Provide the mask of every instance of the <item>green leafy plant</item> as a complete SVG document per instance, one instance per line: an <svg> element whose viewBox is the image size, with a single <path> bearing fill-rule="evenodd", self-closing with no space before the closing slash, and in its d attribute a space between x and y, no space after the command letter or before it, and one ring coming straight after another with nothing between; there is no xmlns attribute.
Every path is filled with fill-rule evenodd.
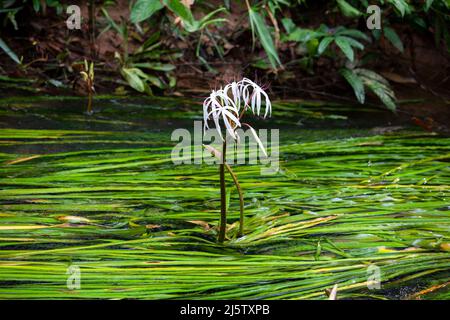
<svg viewBox="0 0 450 320"><path fill-rule="evenodd" d="M277 43L279 36L278 24L275 17L275 11L279 8L280 4L288 4L284 1L269 1L267 7L266 4L260 5L251 5L249 0L245 1L247 7L251 31L252 31L252 46L255 46L256 39L258 39L267 56L272 69L276 70L277 68L282 67L282 64L277 51ZM271 28L265 23L265 18L267 12L275 28L275 42L273 39L271 33Z"/></svg>
<svg viewBox="0 0 450 320"><path fill-rule="evenodd" d="M87 114L90 115L93 113L92 104L93 93L95 92L94 83L94 63L92 62L88 63L87 60L84 60L84 70L80 72L81 75L86 84L86 88L88 96L88 101Z"/></svg>
<svg viewBox="0 0 450 320"><path fill-rule="evenodd" d="M131 22L138 23L150 18L155 13L166 8L173 13L180 19L185 30L190 33L202 30L208 25L226 21L224 18L212 18L217 14L227 9L221 7L207 14L199 20L195 19L190 9L179 0L164 0L160 1L150 0L139 0L133 5L130 16Z"/></svg>
<svg viewBox="0 0 450 320"><path fill-rule="evenodd" d="M159 31L154 33L137 49L130 55L128 45L129 38L128 33L128 26L126 22L122 21L119 25L111 18L106 10L102 8L103 13L107 20L110 28L111 27L122 37L122 53L116 52L114 57L119 61L120 67L120 72L123 77L132 88L143 93L152 94L151 85L160 89L173 88L176 84L176 79L171 72L175 69L175 66L168 62L179 57L179 53L169 50L161 49L162 43L159 39L160 35Z"/></svg>
<svg viewBox="0 0 450 320"><path fill-rule="evenodd" d="M389 110L394 111L396 110L396 102L395 94L390 85L388 81L381 76L375 72L367 69L362 68L358 68L352 69L344 68L340 70L340 73L352 87L354 91L355 95L357 99L361 104L365 104L365 87L369 88L384 104Z"/></svg>
<svg viewBox="0 0 450 320"><path fill-rule="evenodd" d="M333 29L325 25L321 25L317 30L305 29L297 27L290 19L284 19L283 24L288 34L282 40L300 42L304 47L309 56L307 59L324 55L334 57L337 48L344 56L347 60L345 64L354 65L358 64L355 55L355 50L364 50L365 46L361 41L369 42L370 38L362 32L356 29L347 28L342 26ZM353 88L356 98L361 104L365 104L365 87L369 88L384 104L389 109L393 111L396 109L395 99L395 95L388 82L384 78L373 71L362 68L348 68L342 67L340 73ZM399 50L404 48L401 41L395 37L396 33L391 29L386 26L385 31L396 44Z"/></svg>
<svg viewBox="0 0 450 320"><path fill-rule="evenodd" d="M418 28L425 32L429 32L431 29L434 34L437 47L442 40L450 53L450 16L448 13L450 9L450 2L446 0L429 0L418 2L414 2L403 0L380 0L375 3L370 3L365 0L337 0L336 3L339 10L345 17L355 19L361 16L367 16L366 9L370 4L376 4L383 8L383 30L373 30L374 37L379 40L382 34L390 42L401 52L403 52L403 45L396 31L391 26L392 22L398 21L402 23L408 22L414 27Z"/></svg>
<svg viewBox="0 0 450 320"><path fill-rule="evenodd" d="M246 0L248 11L249 19L252 32L253 45L255 42L255 36L256 34L260 42L266 53L272 67L275 69L279 66L281 66L281 62L277 52L277 48L276 48L269 29L264 20L263 15L259 12L257 7L251 7L248 0Z"/></svg>
<svg viewBox="0 0 450 320"><path fill-rule="evenodd" d="M313 56L319 56L325 53L333 42L350 62L355 61L355 49L362 50L365 48L363 43L359 42L362 40L369 42L370 38L362 32L356 29L352 29L341 26L334 28L330 28L326 25L322 25L316 30L300 28L294 25L291 19L283 19L283 24L286 30L287 34L283 39L285 41L292 41L299 42L306 47L308 53Z"/></svg>
<svg viewBox="0 0 450 320"><path fill-rule="evenodd" d="M404 46L402 41L397 33L392 27L386 26L384 27L383 28L383 34L386 39L399 51L403 53L404 51Z"/></svg>

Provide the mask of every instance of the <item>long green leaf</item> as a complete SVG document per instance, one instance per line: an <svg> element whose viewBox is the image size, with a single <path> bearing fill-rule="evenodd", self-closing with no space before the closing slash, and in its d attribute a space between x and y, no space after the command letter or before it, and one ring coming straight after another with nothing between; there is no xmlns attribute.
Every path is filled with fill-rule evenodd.
<svg viewBox="0 0 450 320"><path fill-rule="evenodd" d="M364 81L365 85L376 95L378 96L378 97L384 104L389 110L394 111L396 110L396 106L395 99L393 96L393 92L383 84L379 82L376 82L371 80L368 80Z"/></svg>
<svg viewBox="0 0 450 320"><path fill-rule="evenodd" d="M340 70L340 74L344 77L351 86L353 89L358 101L362 104L364 104L365 100L365 94L364 85L360 77L351 70L345 68Z"/></svg>
<svg viewBox="0 0 450 320"><path fill-rule="evenodd" d="M335 40L336 45L338 46L348 59L352 62L354 61L354 52L351 45L350 44L347 40L346 38L341 37L337 37Z"/></svg>
<svg viewBox="0 0 450 320"><path fill-rule="evenodd" d="M195 20L190 9L183 4L180 0L163 0L164 4L173 12L178 16L184 21L190 24L194 24Z"/></svg>
<svg viewBox="0 0 450 320"><path fill-rule="evenodd" d="M277 68L281 63L280 58L279 60L278 54L271 36L269 31L261 15L252 8L249 8L249 18L252 26L256 29L256 33L266 53L273 68Z"/></svg>
<svg viewBox="0 0 450 320"><path fill-rule="evenodd" d="M395 30L389 27L384 27L383 29L384 35L394 46L396 48L401 52L403 53L404 52L404 48L403 43L398 35Z"/></svg>
<svg viewBox="0 0 450 320"><path fill-rule="evenodd" d="M140 92L144 92L145 90L145 84L136 71L138 70L141 71L139 69L135 68L122 68L121 71L124 77L130 86L136 90Z"/></svg>
<svg viewBox="0 0 450 320"><path fill-rule="evenodd" d="M6 43L0 38L0 48L14 61L18 64L20 64L21 63L19 59L16 54L12 51Z"/></svg>
<svg viewBox="0 0 450 320"><path fill-rule="evenodd" d="M321 41L319 45L317 50L319 55L321 55L328 47L330 43L334 40L333 37L324 37Z"/></svg>
<svg viewBox="0 0 450 320"><path fill-rule="evenodd" d="M356 18L362 15L362 12L357 9L344 0L337 0L338 5L340 10L344 16L351 18Z"/></svg>

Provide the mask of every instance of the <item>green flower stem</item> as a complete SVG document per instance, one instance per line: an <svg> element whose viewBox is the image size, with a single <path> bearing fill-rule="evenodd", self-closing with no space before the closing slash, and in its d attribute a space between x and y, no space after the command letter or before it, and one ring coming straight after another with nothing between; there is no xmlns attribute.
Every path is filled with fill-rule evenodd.
<svg viewBox="0 0 450 320"><path fill-rule="evenodd" d="M233 180L237 190L239 196L240 206L240 224L238 236L242 236L243 235L244 215L244 202L243 193L240 185L238 181L237 177L234 173L231 168L228 164L225 164L225 165Z"/></svg>
<svg viewBox="0 0 450 320"><path fill-rule="evenodd" d="M220 166L219 165L220 179L221 201L221 208L220 227L218 241L219 243L223 243L224 239L225 239L226 225L226 195L225 172L226 150L226 141L224 141L223 144L222 156L222 160Z"/></svg>
<svg viewBox="0 0 450 320"><path fill-rule="evenodd" d="M89 88L88 89L88 103L87 112L89 115L92 114L92 95L93 95L91 87L91 83L89 80L88 84Z"/></svg>

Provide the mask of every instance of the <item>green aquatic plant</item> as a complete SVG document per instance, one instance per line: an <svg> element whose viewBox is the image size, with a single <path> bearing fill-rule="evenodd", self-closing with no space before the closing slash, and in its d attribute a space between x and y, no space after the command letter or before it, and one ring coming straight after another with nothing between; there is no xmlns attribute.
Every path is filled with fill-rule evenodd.
<svg viewBox="0 0 450 320"><path fill-rule="evenodd" d="M172 142L164 139L170 131L145 131L138 127L130 127L129 122L146 119L161 114L170 118L189 115L195 118L197 105L145 98L144 102L128 97L119 104L102 100L104 115L116 115L116 122L81 117L76 109L54 115L62 103L80 105L81 97L52 97L48 101L42 96L36 101L22 97L15 102L10 98L0 100L0 110L16 119L58 119L58 125L65 128L32 129L15 119L8 128L0 128L0 299L328 299L334 285L338 284L337 299L448 299L450 275L450 227L448 205L450 186L450 139L434 134L408 130L380 135L364 128L315 129L294 128L282 131L280 151L284 174L261 176L257 165L233 167L246 195L245 237L231 239L225 247L215 242L213 227L217 219L207 208L218 208L218 202L208 201L218 194L216 188L204 185L215 182L216 167L206 166L199 172L197 165L172 166ZM273 101L275 121L281 121L304 107ZM368 290L367 267L374 263L381 268L382 281L380 290ZM69 264L79 266L81 270L81 290L69 290L66 285ZM239 215L232 204L228 207L229 233L237 230ZM94 121L97 131L86 130L86 123ZM310 106L311 112L321 105ZM124 104L129 112L123 113Z"/></svg>
<svg viewBox="0 0 450 320"><path fill-rule="evenodd" d="M171 63L182 55L180 52L163 48L163 42L160 36L160 32L153 32L140 46L135 49L130 51L129 44L131 40L129 27L129 23L123 19L120 23L116 23L110 16L106 9L102 7L102 12L107 22L107 26L102 32L112 29L122 38L121 46L121 50L114 53L114 57L119 64L119 71L130 87L139 92L149 95L153 95L152 87L163 89L167 89L175 87L176 83L176 79L173 73L175 66Z"/></svg>
<svg viewBox="0 0 450 320"><path fill-rule="evenodd" d="M227 210L226 197L225 168L231 175L238 191L240 202L240 223L239 236L243 233L244 208L242 191L236 176L233 172L231 168L226 162L226 158L227 138L239 142L240 140L236 130L244 125L249 128L253 136L264 154L266 154L264 147L255 130L249 124L241 122L241 120L247 110L251 110L253 114L259 116L261 111L262 98L265 98L265 109L264 118L271 114L271 102L266 92L258 85L254 82L244 77L241 81L228 84L222 89L218 90L213 90L208 98L203 102L204 131L209 130L208 120L212 120L219 135L222 140L222 152L217 151L213 147L207 146L213 155L219 158L220 163L219 167L221 198L221 215L218 241L221 243L225 240L226 226L226 214ZM223 136L220 121L224 124L226 131L225 139Z"/></svg>
<svg viewBox="0 0 450 320"><path fill-rule="evenodd" d="M388 109L395 112L396 108L396 99L394 91L386 79L374 71L363 68L355 68L351 69L347 68L342 68L340 73L352 87L359 103L364 104L365 100L365 86L379 98Z"/></svg>
<svg viewBox="0 0 450 320"><path fill-rule="evenodd" d="M284 120L306 116L298 110L352 110L350 106L281 103L272 101L274 121L288 129L281 131L280 158L283 170L278 174L262 176L258 165L232 166L245 193L245 237L234 237L223 246L216 242L214 227L219 219L209 211L219 207L219 201L207 201L217 196L218 189L211 185L217 181L215 166L205 166L199 172L197 164L173 166L171 156L173 142L166 139L172 128L145 131L138 124L144 120L183 117L190 123L198 117L197 104L171 98L120 98L119 104L99 95L103 115L114 119L88 119L78 113L81 97L26 97L0 99L0 111L12 118L8 126L0 129L0 299L329 299L333 286L338 286L336 299L450 299L450 223L448 205L450 186L450 138L410 129L380 135L380 130L345 128L310 129L288 126ZM234 235L240 224L237 194L229 195L227 235ZM66 288L69 266L79 266L81 271L81 290ZM381 289L368 290L368 269L373 263L381 269ZM42 129L31 128L22 119L33 119L33 126L46 118ZM62 105L75 107L58 113ZM95 130L86 130L87 124L95 124ZM367 118L380 112L367 111Z"/></svg>
<svg viewBox="0 0 450 320"><path fill-rule="evenodd" d="M94 91L95 93L94 82L94 64L92 61L89 65L87 61L88 60L84 60L84 71L81 71L80 73L83 79L86 83L87 89L86 89L88 96L88 101L87 114L90 115L93 113L92 106L92 98Z"/></svg>

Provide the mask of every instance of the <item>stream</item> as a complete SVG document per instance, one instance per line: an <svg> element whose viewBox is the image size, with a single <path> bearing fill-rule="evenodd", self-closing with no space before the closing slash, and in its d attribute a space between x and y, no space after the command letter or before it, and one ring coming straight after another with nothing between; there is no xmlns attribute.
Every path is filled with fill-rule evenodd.
<svg viewBox="0 0 450 320"><path fill-rule="evenodd" d="M255 121L255 128L279 129L279 172L261 176L261 164L232 166L244 191L245 212L244 235L239 237L239 200L231 179L227 180L229 193L227 239L222 245L217 243L220 208L219 176L217 166L205 164L172 164L171 151L177 142L171 140L171 134L177 127L193 131L193 122L203 120L201 103L184 99L99 97L94 102L94 116L85 115L85 99L74 97L9 97L0 100L0 299L327 299L327 292L337 283L337 299L450 299L450 142L449 138L414 127L408 121L396 120L387 112L356 106L304 101L274 102L272 120Z"/></svg>

